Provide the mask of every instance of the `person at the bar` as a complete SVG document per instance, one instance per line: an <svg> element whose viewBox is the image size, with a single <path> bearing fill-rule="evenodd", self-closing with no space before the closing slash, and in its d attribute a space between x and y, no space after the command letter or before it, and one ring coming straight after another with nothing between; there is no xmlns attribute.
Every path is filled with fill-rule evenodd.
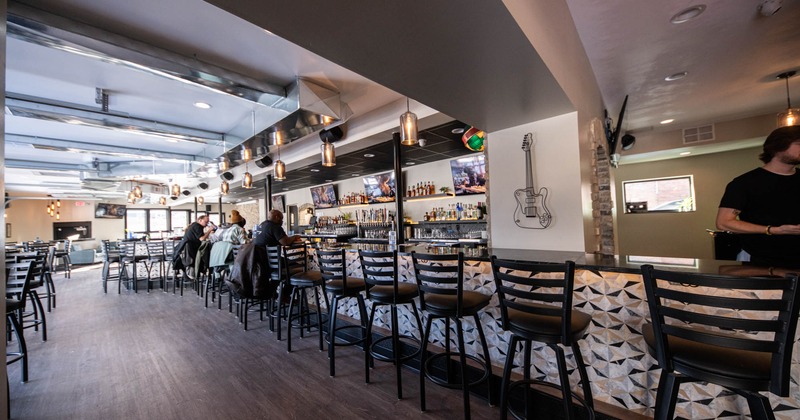
<svg viewBox="0 0 800 420"><path fill-rule="evenodd" d="M254 240L254 244L257 246L275 246L279 245L286 246L291 245L292 243L301 239L300 235L288 236L282 226L284 214L281 211L273 209L269 213L266 221L261 224L259 233Z"/></svg>
<svg viewBox="0 0 800 420"><path fill-rule="evenodd" d="M173 256L173 265L176 270L193 267L197 252L202 242L206 240L214 231L214 228L207 229L209 222L208 215L201 215L187 228L183 237L179 243L175 246ZM184 270L185 274L192 279L192 274Z"/></svg>
<svg viewBox="0 0 800 420"><path fill-rule="evenodd" d="M718 229L740 234L742 247L749 255L752 264L768 267L782 267L795 268L800 267L800 173L795 169L800 162L800 126L790 126L776 129L766 138L759 158L765 165L737 177L728 184L719 206L716 223Z"/></svg>

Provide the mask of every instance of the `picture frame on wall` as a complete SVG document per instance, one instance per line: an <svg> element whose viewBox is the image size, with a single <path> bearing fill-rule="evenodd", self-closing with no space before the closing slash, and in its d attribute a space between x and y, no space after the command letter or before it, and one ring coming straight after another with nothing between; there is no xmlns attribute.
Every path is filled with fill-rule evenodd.
<svg viewBox="0 0 800 420"><path fill-rule="evenodd" d="M280 211L285 214L285 204L284 195L273 195L272 198L272 208Z"/></svg>
<svg viewBox="0 0 800 420"><path fill-rule="evenodd" d="M11 238L12 236L11 224L10 223L6 223L5 228L6 231L5 238Z"/></svg>

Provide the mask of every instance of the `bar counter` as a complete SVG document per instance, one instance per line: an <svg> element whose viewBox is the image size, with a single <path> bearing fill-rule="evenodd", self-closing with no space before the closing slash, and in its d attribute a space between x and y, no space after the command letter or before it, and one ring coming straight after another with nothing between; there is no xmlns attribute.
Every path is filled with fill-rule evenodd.
<svg viewBox="0 0 800 420"><path fill-rule="evenodd" d="M711 274L734 272L743 266L740 262L678 258L630 256L604 256L579 252L473 248L429 247L416 244L398 246L400 281L415 282L410 252L449 254L461 251L465 254L464 288L493 296L490 305L481 314L495 375L501 374L510 335L501 330L500 316L490 261L492 255L505 259L547 262L575 261L577 267L574 288L574 307L593 316L587 337L581 344L594 396L598 400L639 413L652 416L660 370L655 359L648 354L640 329L649 317L640 268L642 264L651 264L659 268ZM749 414L746 400L715 385L684 384L681 388L681 400L676 409L676 416L688 418L714 418L733 413ZM777 418L800 418L800 389L797 385L800 369L799 345L795 339L792 368L792 394L789 398L770 397ZM532 375L557 384L558 376L553 353L546 346L541 345L534 350ZM362 278L357 250L388 250L388 245L342 244L322 244L324 248L347 249L348 275ZM481 354L479 338L473 322L466 317L465 338L468 354ZM401 306L399 314L401 332L421 337L410 309ZM341 313L358 320L357 304L348 300L339 308ZM431 343L441 348L444 335L441 323L431 331ZM388 324L388 311L379 310L375 320L376 325L386 328ZM568 352L567 359L571 370L571 383L575 386L579 380L572 357Z"/></svg>

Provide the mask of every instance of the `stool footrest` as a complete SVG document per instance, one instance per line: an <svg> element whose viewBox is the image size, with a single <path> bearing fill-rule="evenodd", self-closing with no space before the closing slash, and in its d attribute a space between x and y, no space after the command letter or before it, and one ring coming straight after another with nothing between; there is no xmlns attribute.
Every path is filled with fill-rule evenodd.
<svg viewBox="0 0 800 420"><path fill-rule="evenodd" d="M398 340L405 339L416 342L416 350L407 355L402 355L396 358L394 355L395 349L391 347L385 348L390 352L391 356L389 356L379 353L375 350L378 345L388 340L393 340L391 335L379 339L372 342L369 350L372 357L377 360L389 362L396 362L394 361L402 362L416 358L421 350L420 344L421 346L420 340L412 336L406 335L398 335ZM401 348L402 348L405 343L401 343Z"/></svg>
<svg viewBox="0 0 800 420"><path fill-rule="evenodd" d="M520 380L510 383L507 390L509 395L513 389L517 387L531 385L537 385L549 387L561 391L562 387L559 385L551 383L546 381L530 379L531 380ZM578 401L581 406L588 412L588 419L593 420L595 419L595 413L593 408L588 405L585 399L570 389L570 394L573 399ZM522 420L526 418L518 414L509 404L508 411L515 419Z"/></svg>
<svg viewBox="0 0 800 420"><path fill-rule="evenodd" d="M441 386L453 389L462 389L462 384L460 380L456 383L452 383L441 379L439 376L435 376L431 371L433 370L431 365L435 361L442 358L447 358L446 364L451 361L450 357L460 357L461 353L459 352L442 352L426 357L424 369L425 376L434 383ZM490 373L487 367L485 360L473 355L466 354L465 358L472 360L478 363L484 374L478 379L467 384L470 387L484 382L488 380ZM457 373L460 369L456 369Z"/></svg>

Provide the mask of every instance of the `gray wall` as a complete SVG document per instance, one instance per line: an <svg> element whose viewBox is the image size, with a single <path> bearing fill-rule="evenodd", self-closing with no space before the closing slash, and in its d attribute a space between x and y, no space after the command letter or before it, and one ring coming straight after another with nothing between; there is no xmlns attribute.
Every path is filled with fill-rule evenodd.
<svg viewBox="0 0 800 420"><path fill-rule="evenodd" d="M618 222L619 254L699 258L713 258L713 239L704 229L715 229L715 221L718 205L727 183L734 177L763 164L756 158L762 149L758 147L725 152L635 164L623 165L613 171L615 179L617 195L616 202ZM683 213L663 213L625 214L623 208L622 181L694 174L696 211Z"/></svg>

